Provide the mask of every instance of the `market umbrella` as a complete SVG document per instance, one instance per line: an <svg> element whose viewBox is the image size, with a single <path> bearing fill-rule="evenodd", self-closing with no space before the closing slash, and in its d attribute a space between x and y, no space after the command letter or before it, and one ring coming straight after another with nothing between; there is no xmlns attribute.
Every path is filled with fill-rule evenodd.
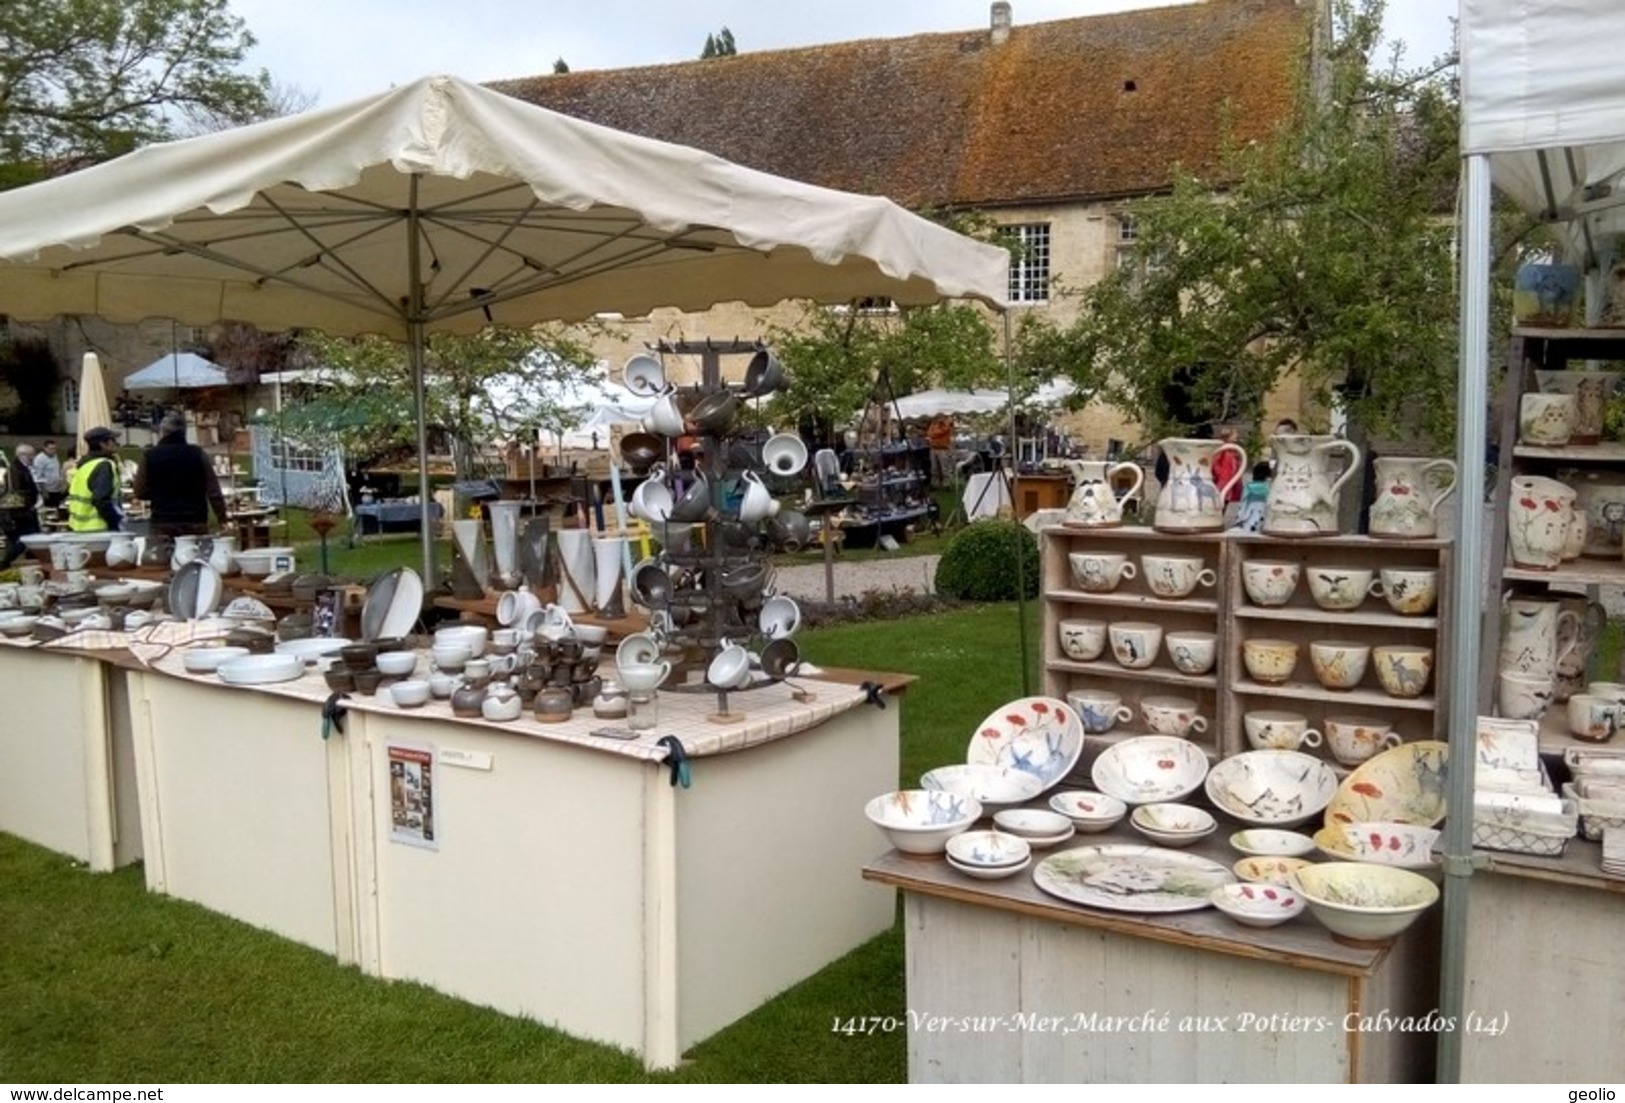
<svg viewBox="0 0 1625 1103"><path fill-rule="evenodd" d="M659 306L700 311L725 300L765 307L793 297L828 302L874 295L906 305L967 296L1003 308L1009 253L949 231L886 200L814 187L738 166L706 153L585 123L452 77L439 75L355 102L145 149L64 177L0 194L0 298L9 316L28 321L84 313L124 323L162 315L193 326L236 319L271 331L304 326L336 334L381 333L406 343L416 379L420 476L428 485L422 378L426 333L585 318L602 311L640 316ZM427 522L422 530L425 577L432 577L433 541Z"/></svg>
<svg viewBox="0 0 1625 1103"><path fill-rule="evenodd" d="M88 352L83 355L79 388L79 400L77 430L81 440L85 431L98 426L111 426L112 418L103 372L97 353Z"/></svg>

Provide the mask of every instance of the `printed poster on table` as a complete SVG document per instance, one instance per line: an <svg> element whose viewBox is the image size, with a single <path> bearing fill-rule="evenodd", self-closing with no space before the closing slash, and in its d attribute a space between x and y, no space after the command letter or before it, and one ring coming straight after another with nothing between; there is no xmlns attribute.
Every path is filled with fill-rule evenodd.
<svg viewBox="0 0 1625 1103"><path fill-rule="evenodd" d="M390 744L387 749L390 783L391 841L431 849L439 849L437 824L434 812L433 750Z"/></svg>

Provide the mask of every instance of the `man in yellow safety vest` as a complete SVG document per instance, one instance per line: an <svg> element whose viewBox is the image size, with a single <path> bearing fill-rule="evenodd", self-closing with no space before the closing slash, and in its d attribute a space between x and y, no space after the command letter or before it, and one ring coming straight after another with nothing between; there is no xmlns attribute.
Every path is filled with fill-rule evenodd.
<svg viewBox="0 0 1625 1103"><path fill-rule="evenodd" d="M69 526L72 531L83 532L118 530L123 522L118 503L120 480L115 456L119 442L117 434L108 428L97 426L83 434L88 454L78 463L68 487L67 502Z"/></svg>

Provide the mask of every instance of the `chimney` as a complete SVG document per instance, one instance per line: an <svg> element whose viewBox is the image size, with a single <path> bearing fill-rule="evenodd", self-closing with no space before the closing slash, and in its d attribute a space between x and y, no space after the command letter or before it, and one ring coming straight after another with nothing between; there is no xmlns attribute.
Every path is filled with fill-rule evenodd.
<svg viewBox="0 0 1625 1103"><path fill-rule="evenodd" d="M1012 18L1011 4L1003 0L995 0L991 6L991 43L996 46L1001 45L1008 40L1011 32Z"/></svg>

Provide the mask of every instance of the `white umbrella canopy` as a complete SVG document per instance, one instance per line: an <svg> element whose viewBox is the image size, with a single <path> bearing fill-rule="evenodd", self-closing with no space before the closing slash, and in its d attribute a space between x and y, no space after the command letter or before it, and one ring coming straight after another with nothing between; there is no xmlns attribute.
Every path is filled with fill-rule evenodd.
<svg viewBox="0 0 1625 1103"><path fill-rule="evenodd" d="M700 151L633 136L550 112L453 77L439 75L357 102L142 150L78 173L0 194L0 300L9 316L27 321L83 313L127 323L158 315L192 325L241 320L271 331L306 326L335 334L378 333L405 341L420 379L425 333L584 318L603 311L639 316L661 306L698 310L727 300L767 306L792 297L831 302L872 295L910 304L963 296L1003 307L1009 255L908 213L888 200L819 188L743 168ZM423 526L425 571L432 571L432 535ZM419 418L420 475L427 461Z"/></svg>
<svg viewBox="0 0 1625 1103"><path fill-rule="evenodd" d="M79 384L77 433L82 443L83 434L86 430L100 426L111 428L111 411L102 367L96 352L86 352L83 357Z"/></svg>
<svg viewBox="0 0 1625 1103"><path fill-rule="evenodd" d="M979 390L959 391L940 389L933 389L907 395L895 400L894 405L897 416L906 419L935 416L941 414L983 414L1005 410L1010 398L1004 390Z"/></svg>
<svg viewBox="0 0 1625 1103"><path fill-rule="evenodd" d="M167 354L124 379L122 386L126 390L188 389L229 385L229 377L224 369L198 354L188 352Z"/></svg>

